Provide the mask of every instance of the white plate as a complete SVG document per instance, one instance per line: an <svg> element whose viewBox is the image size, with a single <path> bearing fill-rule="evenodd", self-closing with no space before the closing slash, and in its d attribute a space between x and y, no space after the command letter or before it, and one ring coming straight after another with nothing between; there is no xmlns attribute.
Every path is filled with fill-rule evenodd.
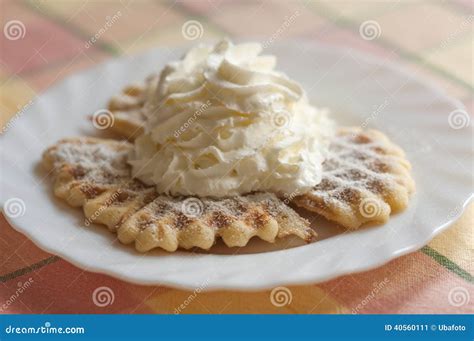
<svg viewBox="0 0 474 341"><path fill-rule="evenodd" d="M391 218L386 225L346 233L323 220L315 221L322 240L309 245L268 252L262 252L296 245L292 239L274 246L253 239L247 248L228 250L220 245L213 248L214 254L180 251L175 253L155 252L143 255L113 241L115 237L103 227L84 227L81 210L69 208L51 195L51 185L38 166L43 150L63 137L96 133L86 117L104 106L109 97L133 80L139 80L182 54L184 49L150 51L145 55L111 61L72 77L52 88L21 111L1 140L1 202L13 227L29 237L40 247L65 259L86 270L106 273L128 281L145 284L162 284L181 288L226 289L248 290L323 281L345 274L377 267L396 257L422 247L460 216L472 195L472 179L470 171L472 164L472 127L460 103L447 97L435 87L420 81L400 69L354 51L304 42L288 42L270 47L270 52L278 56L279 67L305 86L312 102L330 108L340 123L375 127L383 131L406 150L414 170L418 190L408 210Z"/></svg>

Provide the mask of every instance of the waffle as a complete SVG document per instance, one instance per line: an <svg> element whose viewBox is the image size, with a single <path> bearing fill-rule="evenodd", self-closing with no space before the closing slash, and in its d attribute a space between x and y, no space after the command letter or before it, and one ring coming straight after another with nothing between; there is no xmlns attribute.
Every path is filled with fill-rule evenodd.
<svg viewBox="0 0 474 341"><path fill-rule="evenodd" d="M145 185L131 177L130 168L127 163L127 156L132 146L129 142L84 137L64 139L46 150L43 156L43 165L54 174L54 194L71 205L83 208L86 225L97 223L106 225L111 231L116 232L120 241L126 244L134 243L137 250L143 252L156 248L161 248L168 251L174 251L181 247L187 249L195 247L210 249L219 236L228 247L245 246L252 237L256 236L267 242L273 242L278 238L294 235L308 242L312 241L317 234L309 227L309 223L271 193L258 193L242 196L219 199L184 197L174 197L158 195L153 188Z"/></svg>
<svg viewBox="0 0 474 341"><path fill-rule="evenodd" d="M407 207L410 195L414 192L415 185L410 173L411 166L404 156L404 152L390 141L383 133L373 130L365 130L358 128L341 128L330 145L329 155L323 165L323 177L321 182L310 192L292 199L294 204L316 213L349 229L355 229L366 223L384 223L388 220L391 213L399 212Z"/></svg>
<svg viewBox="0 0 474 341"><path fill-rule="evenodd" d="M152 75L143 82L130 85L125 87L120 94L113 96L108 103L108 110L112 113L114 120L112 125L108 129L117 135L132 141L143 132L143 126L145 119L142 109L145 103L148 93L152 91L156 85L157 79L157 75ZM96 123L101 126L100 122Z"/></svg>

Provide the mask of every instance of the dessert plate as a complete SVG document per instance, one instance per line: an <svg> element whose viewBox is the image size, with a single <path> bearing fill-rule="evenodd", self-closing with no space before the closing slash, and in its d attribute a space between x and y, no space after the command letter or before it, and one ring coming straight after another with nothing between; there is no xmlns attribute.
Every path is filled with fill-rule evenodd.
<svg viewBox="0 0 474 341"><path fill-rule="evenodd" d="M197 251L179 251L171 254L158 250L140 255L133 248L121 245L104 226L85 226L81 211L67 206L52 196L48 175L39 167L42 151L61 138L81 135L104 136L103 131L92 126L87 117L105 108L109 98L130 82L142 80L151 72L161 69L166 62L179 58L186 49L156 49L145 54L111 61L69 78L33 100L14 117L6 127L7 132L1 137L1 202L6 218L13 227L30 238L40 247L69 261L85 270L104 273L132 282L143 284L159 284L182 288L208 290L220 289L253 290L285 285L320 282L342 275L377 267L397 257L420 248L459 217L472 198L472 127L469 116L459 102L449 98L434 86L416 78L399 67L349 49L298 41L277 43L268 48L268 52L277 56L279 68L301 83L313 104L328 107L340 125L353 125L379 129L405 150L412 165L417 190L408 209L400 214L392 216L387 224L349 232L309 213L297 210L310 219L319 236L319 241L304 246L294 239L286 239L276 244L253 240L244 248L227 248L219 243L208 252Z"/></svg>

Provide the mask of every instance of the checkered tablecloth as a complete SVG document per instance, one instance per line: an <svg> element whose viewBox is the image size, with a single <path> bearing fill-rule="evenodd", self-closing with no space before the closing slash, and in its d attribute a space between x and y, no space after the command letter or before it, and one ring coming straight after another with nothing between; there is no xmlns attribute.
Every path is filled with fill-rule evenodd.
<svg viewBox="0 0 474 341"><path fill-rule="evenodd" d="M44 90L68 76L102 61L122 55L136 54L157 46L174 46L202 39L211 40L224 36L261 40L301 38L355 48L405 66L415 73L436 83L452 96L462 101L470 114L473 106L473 4L470 0L434 1L236 1L69 1L2 1L0 11L2 31L0 38L0 105L2 127L19 110ZM0 313L173 313L184 301L188 302L181 313L474 313L473 294L473 221L474 205L471 205L459 221L419 251L399 258L375 270L346 276L322 284L288 287L292 298L289 304L279 307L270 301L270 291L247 293L221 291L197 294L172 288L134 285L104 275L86 272L55 256L44 252L22 235L12 229L1 215L0 224ZM105 287L113 298L104 305L92 298Z"/></svg>

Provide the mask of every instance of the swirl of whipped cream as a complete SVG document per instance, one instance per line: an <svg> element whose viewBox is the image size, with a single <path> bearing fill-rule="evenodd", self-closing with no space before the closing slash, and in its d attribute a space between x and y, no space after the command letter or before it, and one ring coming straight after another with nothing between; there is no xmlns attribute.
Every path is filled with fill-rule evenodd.
<svg viewBox="0 0 474 341"><path fill-rule="evenodd" d="M149 95L144 110L147 120L144 134L137 138L129 159L132 169L133 176L148 184L155 184L158 192L174 195L190 195L219 197L249 193L255 191L267 191L288 195L307 192L321 181L322 166L327 148L327 141L333 130L332 122L327 118L326 113L310 105L301 86L282 73L274 71L276 61L274 56L260 56L261 46L255 43L235 45L225 39L214 46L199 46L190 50L181 60L168 64L161 73L156 87Z"/></svg>

